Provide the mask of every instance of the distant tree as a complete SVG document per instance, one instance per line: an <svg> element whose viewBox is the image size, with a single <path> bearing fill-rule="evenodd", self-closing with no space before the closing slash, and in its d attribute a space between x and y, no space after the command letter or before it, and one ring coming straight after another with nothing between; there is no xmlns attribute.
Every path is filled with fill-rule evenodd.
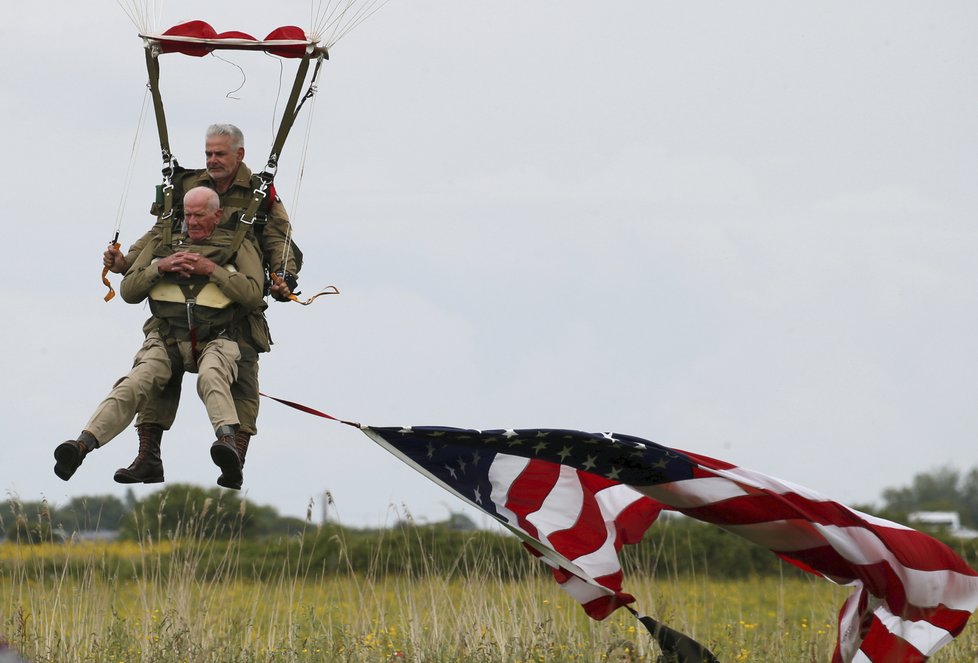
<svg viewBox="0 0 978 663"><path fill-rule="evenodd" d="M120 534L123 538L134 539L150 536L157 539L174 538L207 538L224 539L239 536L244 539L265 537L278 534L292 535L302 532L306 524L301 519L281 517L274 507L257 505L242 499L238 493L216 488L207 489L187 484L173 484L136 502L131 512L121 520Z"/></svg>
<svg viewBox="0 0 978 663"><path fill-rule="evenodd" d="M207 489L187 484L172 484L137 501L129 515L122 522L119 535L125 538L136 538L151 537L156 539L183 538L228 538L241 531L242 519L241 515L242 501L237 495L218 488Z"/></svg>
<svg viewBox="0 0 978 663"><path fill-rule="evenodd" d="M449 529L459 531L474 531L478 529L474 521L468 516L461 512L452 512L449 518L445 523Z"/></svg>
<svg viewBox="0 0 978 663"><path fill-rule="evenodd" d="M961 505L960 512L962 523L967 526L973 528L978 529L978 468L972 468L963 479L960 492Z"/></svg>
<svg viewBox="0 0 978 663"><path fill-rule="evenodd" d="M107 531L113 531L118 530L123 520L130 510L118 497L112 495L86 496L73 498L66 505L53 509L52 520L56 527L60 527L67 533L98 530Z"/></svg>
<svg viewBox="0 0 978 663"><path fill-rule="evenodd" d="M50 507L46 500L35 502L22 502L15 496L11 496L0 508L0 535L8 541L24 543L38 543L52 540L53 532L51 513Z"/></svg>
<svg viewBox="0 0 978 663"><path fill-rule="evenodd" d="M909 513L922 510L935 511L959 511L963 523L973 527L978 517L978 469L973 469L962 483L960 471L946 465L930 472L916 475L909 487L887 489L883 491L884 513L889 517L904 521Z"/></svg>

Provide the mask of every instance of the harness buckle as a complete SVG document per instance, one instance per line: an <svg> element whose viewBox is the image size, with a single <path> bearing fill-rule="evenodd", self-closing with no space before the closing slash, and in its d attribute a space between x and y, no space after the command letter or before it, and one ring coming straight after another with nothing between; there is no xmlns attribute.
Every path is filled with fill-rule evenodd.
<svg viewBox="0 0 978 663"><path fill-rule="evenodd" d="M257 217L257 210L261 207L262 201L268 196L267 189L270 183L263 179L261 185L253 190L253 197L249 209L253 207L256 211L255 213L249 217L245 214L242 214L240 222L246 225L253 225L255 222Z"/></svg>

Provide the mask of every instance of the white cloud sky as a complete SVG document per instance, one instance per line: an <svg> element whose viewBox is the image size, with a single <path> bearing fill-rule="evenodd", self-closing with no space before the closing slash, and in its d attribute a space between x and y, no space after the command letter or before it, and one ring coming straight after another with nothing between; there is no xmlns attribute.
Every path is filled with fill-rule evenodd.
<svg viewBox="0 0 978 663"><path fill-rule="evenodd" d="M625 432L745 465L849 502L877 502L882 491L942 465L972 468L978 427L976 264L978 65L978 6L971 2L723 3L393 1L335 46L319 89L300 199L294 197L304 124L297 125L277 181L307 258L301 281L306 292L332 282L344 293L304 308L272 303L269 317L277 346L262 359L262 388L267 392L373 425L436 424L478 428L548 426ZM134 456L135 435L126 433L89 458L68 484L53 476L52 448L78 431L139 346L143 307L101 302L100 256L114 225L145 87L141 41L117 4L61 2L10 7L0 28L0 144L11 235L7 306L0 328L5 367L0 404L0 488L30 499L124 492L110 475ZM247 497L296 516L328 489L349 525L391 521L390 503L435 521L461 505L355 431L266 402L245 471ZM280 67L265 56L227 56L245 69L245 87L239 70L224 61L173 56L164 56L162 83L174 150L184 166L200 165L203 129L213 121L234 121L246 131L249 165L260 168L271 138ZM173 0L164 7L163 27L191 17L261 36L278 24L309 24L309 2L192 4ZM217 472L207 454L211 431L188 377L181 416L163 446L167 480L213 485ZM143 131L122 227L122 242L133 242L150 222L146 210L160 171L152 118Z"/></svg>

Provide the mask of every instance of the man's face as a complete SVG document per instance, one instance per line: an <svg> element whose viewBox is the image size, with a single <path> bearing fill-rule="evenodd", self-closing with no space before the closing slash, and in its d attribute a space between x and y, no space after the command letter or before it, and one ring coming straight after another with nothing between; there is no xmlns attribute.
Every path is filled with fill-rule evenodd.
<svg viewBox="0 0 978 663"><path fill-rule="evenodd" d="M228 181L233 178L244 156L244 149L240 147L236 150L232 149L230 137L218 135L206 139L205 145L206 167L209 176L216 182Z"/></svg>
<svg viewBox="0 0 978 663"><path fill-rule="evenodd" d="M210 236L220 221L221 208L208 213L206 201L199 201L195 199L190 199L184 201L184 216L187 227L187 235L194 242L202 241Z"/></svg>

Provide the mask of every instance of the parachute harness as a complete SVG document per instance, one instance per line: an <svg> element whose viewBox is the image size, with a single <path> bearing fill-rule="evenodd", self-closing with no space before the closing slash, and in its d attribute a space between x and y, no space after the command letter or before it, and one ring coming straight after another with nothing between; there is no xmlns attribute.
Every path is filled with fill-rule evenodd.
<svg viewBox="0 0 978 663"><path fill-rule="evenodd" d="M289 99L285 108L265 167L257 176L259 184L254 188L248 206L241 215L226 254L229 258L233 255L253 228L260 210L267 198L274 182L283 148L298 115L306 101L313 98L318 90L318 80L324 60L328 59L328 49L308 39L304 45ZM159 86L160 67L159 56L170 49L181 50L183 46L164 48L161 37L143 35L146 64L149 78L147 87L152 97L159 138L162 161L162 194L160 220L163 243L168 244L172 241L174 213L174 190L173 177L179 165L170 148L165 111ZM185 53L193 55L211 53L214 48L227 47L217 44L220 40L191 37L179 37L176 41L193 44ZM308 306L319 296L340 293L335 286L328 286L304 302L292 293L287 299ZM308 89L302 95L302 89L313 57L316 61ZM287 262L291 240L291 223L282 262ZM270 277L277 283L282 282L282 277L274 273ZM118 230L112 246L118 248ZM112 290L106 278L107 267L102 280ZM291 55L298 55L298 50L292 50ZM289 47L294 49L298 46L293 42ZM112 291L105 301L114 296Z"/></svg>

